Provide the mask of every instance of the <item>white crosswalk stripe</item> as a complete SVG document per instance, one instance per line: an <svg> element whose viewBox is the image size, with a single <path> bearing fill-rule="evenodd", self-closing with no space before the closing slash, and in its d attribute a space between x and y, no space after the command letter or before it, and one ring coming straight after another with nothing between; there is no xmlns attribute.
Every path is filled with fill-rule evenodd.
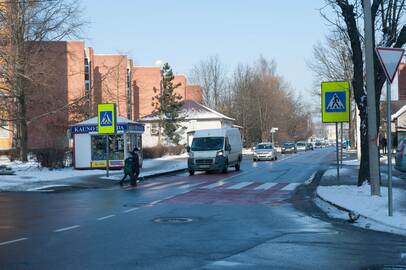
<svg viewBox="0 0 406 270"><path fill-rule="evenodd" d="M187 181L178 181L180 182L176 182L168 184L158 186L150 188L154 190L159 189L165 188L178 185L183 184Z"/></svg>
<svg viewBox="0 0 406 270"><path fill-rule="evenodd" d="M292 183L290 184L289 184L281 189L282 190L289 191L293 191L296 187L300 185L299 183Z"/></svg>
<svg viewBox="0 0 406 270"><path fill-rule="evenodd" d="M203 184L203 182L198 182L200 183L186 184L179 187L181 189L185 189L193 187L199 185Z"/></svg>
<svg viewBox="0 0 406 270"><path fill-rule="evenodd" d="M239 189L247 186L253 183L254 182L242 182L240 183L239 183L235 185L229 187L226 189Z"/></svg>
<svg viewBox="0 0 406 270"><path fill-rule="evenodd" d="M255 188L255 190L267 190L271 188L276 185L278 184L276 183L265 183Z"/></svg>
<svg viewBox="0 0 406 270"><path fill-rule="evenodd" d="M217 182L200 188L207 189L211 189L221 186L225 184L225 182L219 181L221 182Z"/></svg>

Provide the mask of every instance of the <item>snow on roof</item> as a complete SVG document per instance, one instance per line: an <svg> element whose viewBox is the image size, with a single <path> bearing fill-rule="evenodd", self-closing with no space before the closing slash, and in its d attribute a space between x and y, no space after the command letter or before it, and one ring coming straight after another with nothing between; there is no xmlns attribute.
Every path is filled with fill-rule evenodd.
<svg viewBox="0 0 406 270"><path fill-rule="evenodd" d="M75 125L97 125L98 122L96 121L98 120L97 116L92 118L91 118L87 120L74 124ZM132 123L136 124L138 122L133 121L123 117L118 116L117 119L117 123Z"/></svg>
<svg viewBox="0 0 406 270"><path fill-rule="evenodd" d="M405 112L406 112L406 105L405 105L394 114L392 114L391 118L393 122L395 119L396 119Z"/></svg>
<svg viewBox="0 0 406 270"><path fill-rule="evenodd" d="M196 102L191 100L185 100L180 114L187 120L210 119L224 119L232 121L235 121L235 119L231 118L212 109ZM142 118L141 121L153 121L158 119L158 116L156 114L152 114Z"/></svg>

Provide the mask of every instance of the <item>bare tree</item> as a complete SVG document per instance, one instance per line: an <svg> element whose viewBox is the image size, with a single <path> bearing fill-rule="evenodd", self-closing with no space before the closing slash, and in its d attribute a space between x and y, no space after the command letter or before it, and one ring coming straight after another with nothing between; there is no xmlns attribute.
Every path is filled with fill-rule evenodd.
<svg viewBox="0 0 406 270"><path fill-rule="evenodd" d="M363 25L362 20L364 13L362 2L361 0L326 0L327 6L331 8L335 16L325 15L322 9L322 14L325 19L331 22L335 30L340 32L347 36L351 50L351 58L353 66L352 85L354 97L360 112L361 123L360 127L361 141L361 161L358 179L358 185L369 179L369 168L367 121L367 101L365 88L364 71L363 48L362 44L363 40ZM405 8L405 0L373 0L371 10L373 25L374 42L376 46L391 47L401 48L406 42L406 26L403 19ZM385 81L385 76L375 54L374 58L376 103L379 104L382 88ZM379 110L377 110L377 128L380 123Z"/></svg>
<svg viewBox="0 0 406 270"><path fill-rule="evenodd" d="M41 84L38 78L38 63L41 63L40 55L45 50L48 43L45 41L58 41L70 37L74 37L78 35L78 31L84 22L79 18L80 12L78 1L62 0L45 1L13 0L0 2L0 29L1 33L0 56L0 61L1 65L0 72L1 85L0 92L2 92L0 103L4 122L11 122L13 129L14 146L20 159L26 162L27 158L27 107L31 100L33 91Z"/></svg>
<svg viewBox="0 0 406 270"><path fill-rule="evenodd" d="M198 65L194 66L189 77L193 83L199 84L202 87L203 103L211 108L218 109L220 103L221 97L224 93L227 86L225 68L218 56L212 56L206 60L202 60Z"/></svg>

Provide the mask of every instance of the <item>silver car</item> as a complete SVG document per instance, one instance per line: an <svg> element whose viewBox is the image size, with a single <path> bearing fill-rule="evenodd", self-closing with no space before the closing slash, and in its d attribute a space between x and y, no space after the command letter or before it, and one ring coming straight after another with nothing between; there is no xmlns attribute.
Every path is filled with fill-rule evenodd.
<svg viewBox="0 0 406 270"><path fill-rule="evenodd" d="M253 157L253 161L266 160L277 160L277 152L274 146L270 143L258 143L255 148Z"/></svg>

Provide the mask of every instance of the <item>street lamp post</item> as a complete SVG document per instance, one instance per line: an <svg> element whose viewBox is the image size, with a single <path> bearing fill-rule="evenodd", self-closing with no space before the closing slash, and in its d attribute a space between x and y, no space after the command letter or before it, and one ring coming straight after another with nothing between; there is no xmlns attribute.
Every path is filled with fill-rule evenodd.
<svg viewBox="0 0 406 270"><path fill-rule="evenodd" d="M276 127L272 127L270 131L271 132L271 136L272 144L274 144L274 132L275 134L277 130L278 132L278 128Z"/></svg>

